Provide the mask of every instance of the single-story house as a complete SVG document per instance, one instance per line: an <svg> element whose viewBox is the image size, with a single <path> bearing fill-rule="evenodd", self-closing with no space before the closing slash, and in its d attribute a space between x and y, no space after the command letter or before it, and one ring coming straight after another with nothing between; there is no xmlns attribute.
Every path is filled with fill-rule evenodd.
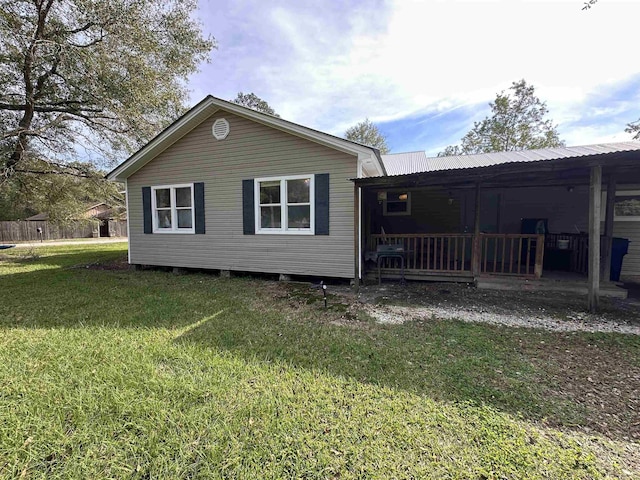
<svg viewBox="0 0 640 480"><path fill-rule="evenodd" d="M130 264L344 278L353 279L357 285L368 275L377 275L378 265L382 275L422 279L473 281L498 277L540 279L557 270L588 285L596 305L600 276L607 277L614 235L629 238L633 243L622 273L640 276L640 216L634 206L640 192L640 142L438 158L426 158L423 152L383 155L375 149L208 96L106 176L126 184ZM401 250L402 261L378 255L389 246Z"/></svg>
<svg viewBox="0 0 640 480"><path fill-rule="evenodd" d="M376 149L339 138L222 100L208 96L109 174L107 178L125 182L129 231L129 261L133 264L153 265L350 278L354 278L354 260L358 247L354 233L354 187L350 178L385 174L380 155Z"/></svg>

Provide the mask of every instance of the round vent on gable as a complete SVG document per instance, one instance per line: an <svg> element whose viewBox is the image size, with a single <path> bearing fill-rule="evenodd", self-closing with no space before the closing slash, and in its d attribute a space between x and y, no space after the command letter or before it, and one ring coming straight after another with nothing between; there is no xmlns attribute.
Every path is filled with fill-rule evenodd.
<svg viewBox="0 0 640 480"><path fill-rule="evenodd" d="M228 135L230 130L229 124L227 120L223 118L218 118L220 119L215 120L212 127L212 131L213 135L217 140L221 140L225 139Z"/></svg>

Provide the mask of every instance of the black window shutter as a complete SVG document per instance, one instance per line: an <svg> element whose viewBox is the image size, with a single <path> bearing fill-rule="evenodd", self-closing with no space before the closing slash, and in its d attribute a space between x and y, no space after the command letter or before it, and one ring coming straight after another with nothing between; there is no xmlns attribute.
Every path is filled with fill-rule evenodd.
<svg viewBox="0 0 640 480"><path fill-rule="evenodd" d="M195 218L195 234L205 234L205 213L204 190L204 182L198 182L194 184L194 196Z"/></svg>
<svg viewBox="0 0 640 480"><path fill-rule="evenodd" d="M325 174L315 174L315 235L329 235L329 173Z"/></svg>
<svg viewBox="0 0 640 480"><path fill-rule="evenodd" d="M252 179L242 180L242 190L243 212L243 233L246 235L251 235L255 234L255 212L254 207L255 203L254 198L254 180Z"/></svg>
<svg viewBox="0 0 640 480"><path fill-rule="evenodd" d="M152 234L153 232L152 222L151 199L151 187L142 187L143 214L144 234Z"/></svg>

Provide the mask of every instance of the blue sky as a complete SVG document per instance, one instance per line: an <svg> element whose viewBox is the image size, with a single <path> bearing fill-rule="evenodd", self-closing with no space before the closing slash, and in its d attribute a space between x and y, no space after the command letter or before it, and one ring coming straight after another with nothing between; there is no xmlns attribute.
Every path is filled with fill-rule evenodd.
<svg viewBox="0 0 640 480"><path fill-rule="evenodd" d="M536 87L537 96L546 101L552 117L568 146L631 139L624 131L625 125L640 118L640 64L637 60L637 20L640 16L640 0L601 0L588 11L582 11L583 0L405 1L362 0L358 1L252 0L201 0L197 14L205 32L216 38L218 48L211 53L211 61L189 80L192 105L208 94L232 100L239 91L253 92L270 103L283 118L337 135L367 117L379 126L393 152L421 150L434 155L448 145L457 143L473 124L489 113L488 104L497 93L523 78Z"/></svg>

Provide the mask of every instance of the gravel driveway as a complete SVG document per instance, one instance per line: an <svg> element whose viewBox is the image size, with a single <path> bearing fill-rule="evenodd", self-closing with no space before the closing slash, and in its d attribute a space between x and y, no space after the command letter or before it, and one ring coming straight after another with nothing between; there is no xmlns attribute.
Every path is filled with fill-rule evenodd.
<svg viewBox="0 0 640 480"><path fill-rule="evenodd" d="M456 284L410 283L406 287L395 284L362 287L358 298L366 312L381 323L396 324L414 320L427 320L432 318L461 320L467 322L545 329L553 331L617 332L625 334L640 335L640 303L637 299L622 300L605 298L601 299L601 311L595 315L585 312L586 300L581 295L547 292L529 292L480 290L470 286Z"/></svg>

